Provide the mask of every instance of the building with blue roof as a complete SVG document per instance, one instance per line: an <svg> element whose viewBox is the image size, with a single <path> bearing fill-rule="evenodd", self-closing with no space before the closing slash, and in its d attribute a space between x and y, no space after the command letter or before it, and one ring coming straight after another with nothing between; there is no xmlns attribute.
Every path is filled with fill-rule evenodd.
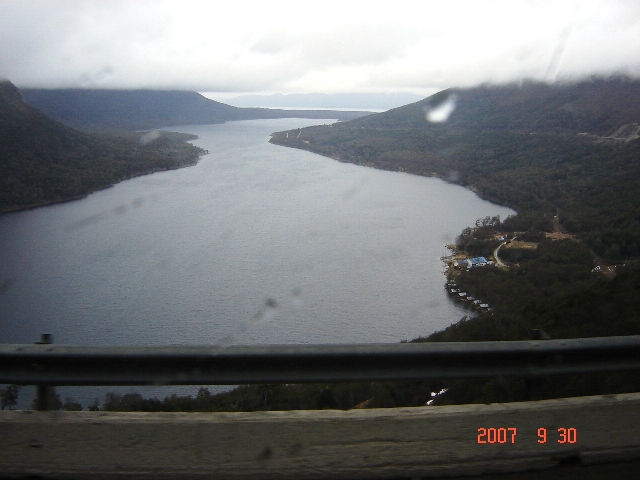
<svg viewBox="0 0 640 480"><path fill-rule="evenodd" d="M464 267L469 268L488 265L491 263L484 257L475 257L475 258L460 260L456 261L456 266L461 268Z"/></svg>

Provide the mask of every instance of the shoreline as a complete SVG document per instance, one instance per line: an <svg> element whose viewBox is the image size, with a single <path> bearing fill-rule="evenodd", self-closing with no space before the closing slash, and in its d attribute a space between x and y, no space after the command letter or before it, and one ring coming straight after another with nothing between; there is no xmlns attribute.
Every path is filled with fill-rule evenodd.
<svg viewBox="0 0 640 480"><path fill-rule="evenodd" d="M341 163L351 164L374 169L392 172L406 173L412 175L428 178L436 178L450 185L457 185L470 191L483 200L494 204L498 206L511 209L518 215L519 213L516 207L512 205L507 205L491 198L488 194L473 184L450 181L440 173L434 171L427 173L420 171L412 171L401 167L397 168L391 168L371 162L363 163L348 160L335 155L320 152L311 148L305 142L301 145L291 145L286 142L277 140L277 135L284 132L276 132L271 135L269 142L275 145L307 151L311 153L317 154Z"/></svg>
<svg viewBox="0 0 640 480"><path fill-rule="evenodd" d="M436 178L452 185L456 185L464 188L472 192L482 199L486 201L502 207L508 208L515 211L517 216L519 212L515 206L505 204L491 197L473 184L465 184L453 181L449 181L443 174L433 171L428 173L420 171L413 171L401 167L397 168L391 168L371 162L363 163L348 160L339 157L339 156L321 152L311 148L305 143L301 144L291 145L284 141L278 141L277 135L284 132L274 132L269 139L269 143L280 146L302 150L317 154L341 163L346 163L385 171L405 173L422 177L431 178Z"/></svg>
<svg viewBox="0 0 640 480"><path fill-rule="evenodd" d="M199 153L195 159L169 168L156 168L133 174L124 178L118 179L109 184L102 187L92 189L82 194L67 198L47 201L40 203L0 209L0 217L10 214L23 212L40 208L84 199L94 193L111 188L122 182L147 175L190 167L198 164L201 158L209 153L206 149L203 152Z"/></svg>

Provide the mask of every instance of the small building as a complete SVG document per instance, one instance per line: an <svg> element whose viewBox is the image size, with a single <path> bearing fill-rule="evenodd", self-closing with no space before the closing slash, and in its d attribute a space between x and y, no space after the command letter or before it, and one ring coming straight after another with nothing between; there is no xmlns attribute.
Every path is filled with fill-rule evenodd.
<svg viewBox="0 0 640 480"><path fill-rule="evenodd" d="M465 268L469 269L474 267L485 266L491 263L484 257L476 257L468 259L461 260L457 260L455 266L459 268Z"/></svg>
<svg viewBox="0 0 640 480"><path fill-rule="evenodd" d="M487 259L484 257L477 257L475 258L469 259L468 261L471 267L480 266L485 266L489 263Z"/></svg>

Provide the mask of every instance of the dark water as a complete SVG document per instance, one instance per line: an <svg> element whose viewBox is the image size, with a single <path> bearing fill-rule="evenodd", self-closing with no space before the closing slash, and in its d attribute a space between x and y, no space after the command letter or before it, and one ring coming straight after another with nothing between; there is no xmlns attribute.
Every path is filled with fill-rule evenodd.
<svg viewBox="0 0 640 480"><path fill-rule="evenodd" d="M0 217L0 286L0 343L32 343L43 333L53 333L55 343L98 345L237 344L391 342L423 336L448 326L467 313L449 301L444 292L443 256L458 233L481 217L514 213L508 209L485 202L466 189L434 179L344 164L310 153L268 144L270 132L314 124L319 120L283 119L172 128L200 136L194 143L210 151L196 166L132 179L81 200Z"/></svg>

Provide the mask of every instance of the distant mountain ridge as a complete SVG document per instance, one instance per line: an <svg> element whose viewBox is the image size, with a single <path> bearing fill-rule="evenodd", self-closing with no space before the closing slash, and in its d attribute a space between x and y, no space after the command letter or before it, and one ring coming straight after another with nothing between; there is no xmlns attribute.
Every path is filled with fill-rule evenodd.
<svg viewBox="0 0 640 480"><path fill-rule="evenodd" d="M10 81L0 81L0 212L13 211L82 197L93 191L107 187L122 180L155 171L172 169L194 164L205 151L185 142L194 136L167 132L150 142L141 142L138 134L132 133L116 135L92 134L75 130L48 117L24 101L20 91Z"/></svg>
<svg viewBox="0 0 640 480"><path fill-rule="evenodd" d="M61 134L77 136L76 132L71 131L58 123L48 118L35 109L24 102L24 98L19 89L9 81L0 81L0 108L3 114L0 118L0 127L2 134L2 138L7 141L13 141L9 134L20 134L23 129L31 130L34 126L56 130Z"/></svg>
<svg viewBox="0 0 640 480"><path fill-rule="evenodd" d="M208 99L196 92L182 91L83 89L21 89L26 102L52 118L74 128L90 130L140 130L187 124L214 124L237 120L277 118L335 118L341 120L349 120L366 114L367 112L292 111L254 108L240 108Z"/></svg>
<svg viewBox="0 0 640 480"><path fill-rule="evenodd" d="M333 94L317 93L308 94L284 94L262 95L244 95L232 98L227 101L231 104L240 107L321 108L325 109L340 108L386 110L418 101L425 97L408 93L337 93Z"/></svg>

